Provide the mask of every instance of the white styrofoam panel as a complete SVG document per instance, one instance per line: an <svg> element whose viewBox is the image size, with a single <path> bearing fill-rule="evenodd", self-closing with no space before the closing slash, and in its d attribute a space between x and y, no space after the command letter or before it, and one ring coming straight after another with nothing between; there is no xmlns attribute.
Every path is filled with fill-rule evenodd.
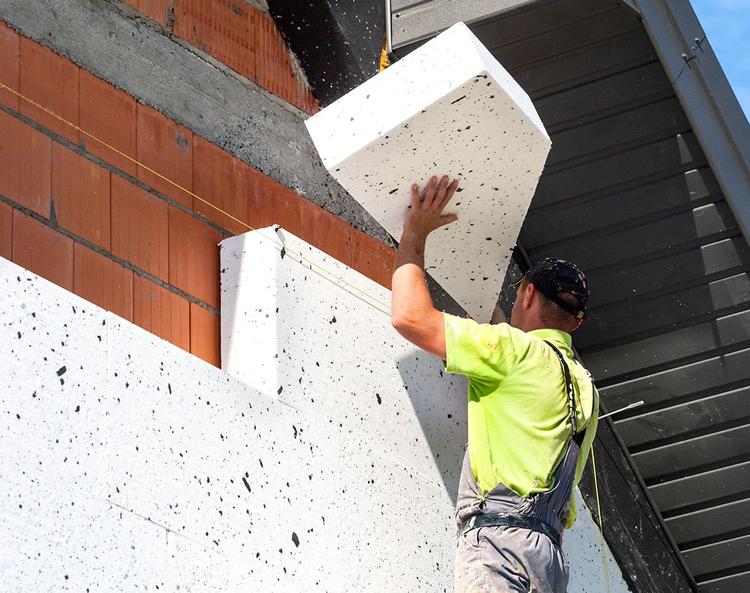
<svg viewBox="0 0 750 593"><path fill-rule="evenodd" d="M370 593L389 591L433 592L453 590L453 565L456 543L452 496L444 489L436 486L411 470L394 464L380 454L380 443L373 441L366 443L352 440L343 446L339 465L345 469L346 479L342 487L342 493L349 502L348 509L350 516L356 518L352 529L343 529L338 543L345 558L354 565L364 567L357 573L354 590Z"/></svg>
<svg viewBox="0 0 750 593"><path fill-rule="evenodd" d="M209 547L185 537L177 536L170 532L167 536L167 548L169 573L169 581L174 585L167 591L185 591L191 593L239 592L253 590L264 591L273 589L269 587L256 586L260 575L253 572L248 563L236 561Z"/></svg>
<svg viewBox="0 0 750 593"><path fill-rule="evenodd" d="M399 240L413 182L421 184L432 175L447 175L459 179L461 187L446 211L458 213L459 220L429 235L426 252L426 269L477 321L489 321L511 253L544 165L551 143L529 97L463 23L458 23L307 120L306 125L324 164L335 179L394 237Z"/></svg>
<svg viewBox="0 0 750 593"><path fill-rule="evenodd" d="M369 424L358 417L368 415L366 406L334 415L347 399L369 398L378 382L427 381L437 391L419 397L442 397L417 363L394 376L385 366L398 364L403 353L390 341L348 339L352 349L389 362L381 369L345 359L352 369L334 390L326 377L335 375L333 363L319 379L324 389L300 385L295 372L281 395L274 398L127 322L0 258L0 474L0 573L4 591L246 591L302 590L320 593L450 590L455 541L451 499L454 492L422 474L419 459L389 454L388 432L402 432L416 440L424 440L424 422L415 423L398 391L383 391ZM326 353L325 340L343 357L341 325L328 323L329 310L348 321L351 294L333 284L292 284L292 277L315 274L315 251L286 237L289 252L307 249L304 267L275 252L271 256L283 264L283 285L298 286L321 309L323 322L339 332L321 333L317 350L294 350L306 368ZM590 514L581 507L579 523L565 538L565 550L571 566L571 592L593 593L604 590L599 540ZM276 323L282 340L315 340L316 324L300 322L315 311L280 290L278 306L288 314ZM626 591L612 556L608 566L614 593ZM379 313L364 319L384 331L389 319ZM367 289L367 283L347 269L341 275ZM381 431L367 429L377 418L384 424ZM274 358L270 350L249 366ZM359 321L351 328L366 333Z"/></svg>
<svg viewBox="0 0 750 593"><path fill-rule="evenodd" d="M222 295L222 358L226 372L250 382L292 406L328 422L353 436L368 435L379 442L381 454L441 485L454 495L466 438L466 379L444 373L441 362L408 343L392 328L388 311L390 291L284 230L267 228L227 239L221 243ZM268 344L263 336L274 335L276 343ZM268 300L267 293L275 295L275 300Z"/></svg>
<svg viewBox="0 0 750 593"><path fill-rule="evenodd" d="M9 521L7 512L0 515L0 575L2 575L3 591L8 593L49 592L175 590L169 587L170 577L167 565L165 530L142 518L107 504L100 499L91 497L74 507L63 508L58 517L41 528L32 529L26 524ZM62 473L56 483L58 488L65 483ZM51 502L47 506L51 509L55 503Z"/></svg>
<svg viewBox="0 0 750 593"><path fill-rule="evenodd" d="M115 431L120 448L112 453L112 485L108 499L147 516L180 535L213 548L228 558L247 559L261 552L266 563L266 552L291 542L292 531L307 539L306 553L311 553L335 535L336 496L340 474L327 461L338 456L338 434L310 421L297 410L261 394L203 362L200 374L185 372L175 373L175 363L152 349L160 340L143 332L121 339L122 334L133 333L130 324L111 324L111 343L129 342L132 351L146 356L111 350L109 365L119 373L109 378L110 404L109 414L121 419ZM310 570L321 568L314 562L299 562L283 571L282 559L265 571L275 569L287 579L308 579ZM278 512L283 509L293 523L288 532L280 533ZM157 466L150 465L152 458L161 460ZM185 508L196 514L187 519Z"/></svg>
<svg viewBox="0 0 750 593"><path fill-rule="evenodd" d="M85 486L93 496L102 486L91 470L101 466L100 445L107 440L106 431L91 419L104 392L98 372L106 366L106 312L56 286L39 281L38 277L0 258L0 379L0 391L3 407L0 417L0 483L0 507L12 515L13 520L43 532L83 502L70 492ZM82 347L78 337L82 334L87 336L86 346ZM62 482L71 488L58 488Z"/></svg>
<svg viewBox="0 0 750 593"><path fill-rule="evenodd" d="M225 241L221 243L220 257L221 307L221 359L224 370L262 391L270 394L278 389L275 356L277 342L276 324L269 324L268 317L276 308L277 297L276 266L275 258L280 257L274 241L259 241L253 246L259 250L256 258L243 258L244 241ZM246 304L251 299L254 307L248 311ZM224 327L231 327L233 331L224 331Z"/></svg>

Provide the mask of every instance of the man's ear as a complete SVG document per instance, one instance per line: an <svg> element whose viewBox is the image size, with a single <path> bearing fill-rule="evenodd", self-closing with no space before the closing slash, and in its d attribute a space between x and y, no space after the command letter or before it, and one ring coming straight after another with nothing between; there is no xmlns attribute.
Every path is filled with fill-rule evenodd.
<svg viewBox="0 0 750 593"><path fill-rule="evenodd" d="M525 309L530 308L536 292L536 288L533 284L529 282L526 286L523 296L523 305Z"/></svg>

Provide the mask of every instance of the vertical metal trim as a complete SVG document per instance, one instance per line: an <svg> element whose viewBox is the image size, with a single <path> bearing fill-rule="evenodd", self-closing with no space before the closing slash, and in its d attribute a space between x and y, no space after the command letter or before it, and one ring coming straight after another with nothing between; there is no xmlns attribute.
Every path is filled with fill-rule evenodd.
<svg viewBox="0 0 750 593"><path fill-rule="evenodd" d="M392 9L391 0L384 0L385 4L385 20L386 42L386 50L390 58L393 54L392 39Z"/></svg>
<svg viewBox="0 0 750 593"><path fill-rule="evenodd" d="M640 12L644 27L657 53L674 90L703 149L725 197L736 219L746 242L750 243L750 144L750 126L689 2L684 0L634 0Z"/></svg>

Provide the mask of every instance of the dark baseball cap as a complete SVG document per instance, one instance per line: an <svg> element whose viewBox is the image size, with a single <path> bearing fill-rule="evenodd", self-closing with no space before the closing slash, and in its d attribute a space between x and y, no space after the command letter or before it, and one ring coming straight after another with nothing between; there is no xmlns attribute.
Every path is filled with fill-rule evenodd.
<svg viewBox="0 0 750 593"><path fill-rule="evenodd" d="M554 302L564 310L572 314L579 319L583 319L586 314L587 303L589 296L589 290L586 278L579 268L572 263L565 260L553 258L546 258L533 266L524 276L545 296ZM559 297L559 293L569 293L576 299L576 303L572 304Z"/></svg>

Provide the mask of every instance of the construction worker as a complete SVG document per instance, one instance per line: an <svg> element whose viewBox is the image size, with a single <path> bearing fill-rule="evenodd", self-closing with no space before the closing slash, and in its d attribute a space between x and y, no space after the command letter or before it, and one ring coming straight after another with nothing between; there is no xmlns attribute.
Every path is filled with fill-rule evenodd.
<svg viewBox="0 0 750 593"><path fill-rule="evenodd" d="M447 371L468 377L468 443L457 498L458 539L455 572L456 593L514 592L565 593L569 572L560 546L563 530L574 522L573 486L581 479L586 457L595 434L599 397L587 371L574 359L570 333L579 327L585 315L588 293L585 277L572 263L548 258L530 269L519 282L509 324L501 313L497 324L483 324L437 311L432 302L424 276L424 250L428 233L457 219L456 215L443 213L458 186L457 180L431 178L422 192L416 184L411 187L411 201L398 250L392 282L392 324L407 340L444 360Z"/></svg>

